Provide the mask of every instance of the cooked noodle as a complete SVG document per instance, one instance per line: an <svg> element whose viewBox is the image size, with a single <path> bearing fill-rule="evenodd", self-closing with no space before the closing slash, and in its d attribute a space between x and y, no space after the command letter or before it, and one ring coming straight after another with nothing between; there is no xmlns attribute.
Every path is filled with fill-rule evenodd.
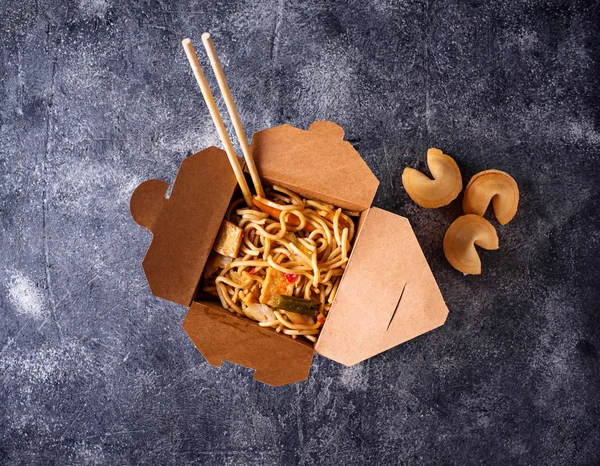
<svg viewBox="0 0 600 466"><path fill-rule="evenodd" d="M320 202L302 198L290 190L274 185L268 199L256 197L256 201L281 212L278 221L256 207L249 208L243 204L243 198L235 200L230 206L226 214L226 219L243 229L243 237L238 256L224 268L220 268L204 282L203 291L218 297L224 308L243 316L249 305L258 303L269 267L282 272L293 285L293 296L321 303L316 318L274 309L269 320L257 322L262 327L270 327L293 338L301 336L314 343L332 305L342 275L348 261L355 230L353 221L342 209Z"/></svg>

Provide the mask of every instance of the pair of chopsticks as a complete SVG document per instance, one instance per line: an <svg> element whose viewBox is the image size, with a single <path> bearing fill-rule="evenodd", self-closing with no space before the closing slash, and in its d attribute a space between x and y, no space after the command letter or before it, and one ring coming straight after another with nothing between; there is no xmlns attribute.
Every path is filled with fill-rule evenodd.
<svg viewBox="0 0 600 466"><path fill-rule="evenodd" d="M186 38L182 42L182 44L213 121L243 194L245 201L251 208L254 204L253 198L245 178L238 158L235 153L232 143L229 137L209 86L190 39ZM251 154L244 130L221 65L209 33L202 33L202 40L212 68L232 122L258 196L265 198L265 195L257 169Z"/></svg>

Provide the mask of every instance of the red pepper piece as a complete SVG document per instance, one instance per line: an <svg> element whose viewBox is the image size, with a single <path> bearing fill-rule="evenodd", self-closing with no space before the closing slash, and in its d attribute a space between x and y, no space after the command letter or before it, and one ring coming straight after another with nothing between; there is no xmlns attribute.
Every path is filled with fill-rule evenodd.
<svg viewBox="0 0 600 466"><path fill-rule="evenodd" d="M291 274L287 273L285 274L284 274L286 281L291 284L296 282L298 278L298 275L296 274Z"/></svg>

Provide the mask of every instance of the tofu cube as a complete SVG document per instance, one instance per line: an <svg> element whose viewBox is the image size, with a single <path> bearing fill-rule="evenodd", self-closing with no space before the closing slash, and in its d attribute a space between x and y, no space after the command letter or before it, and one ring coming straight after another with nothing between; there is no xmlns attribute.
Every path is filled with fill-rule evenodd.
<svg viewBox="0 0 600 466"><path fill-rule="evenodd" d="M243 229L224 219L221 226L215 242L213 248L214 251L225 256L236 258L240 248L243 236Z"/></svg>

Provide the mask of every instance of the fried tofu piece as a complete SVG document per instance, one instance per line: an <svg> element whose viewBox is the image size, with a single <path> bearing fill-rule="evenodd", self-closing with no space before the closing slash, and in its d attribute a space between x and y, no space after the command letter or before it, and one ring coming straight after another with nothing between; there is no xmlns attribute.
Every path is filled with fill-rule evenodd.
<svg viewBox="0 0 600 466"><path fill-rule="evenodd" d="M292 296L294 288L294 283L287 280L284 273L271 267L268 267L265 280L262 286L261 293L259 300L261 304L269 304L277 295L285 295Z"/></svg>
<svg viewBox="0 0 600 466"><path fill-rule="evenodd" d="M243 229L232 223L226 220L223 220L222 224L213 247L214 251L225 256L236 258L240 248L243 236Z"/></svg>

